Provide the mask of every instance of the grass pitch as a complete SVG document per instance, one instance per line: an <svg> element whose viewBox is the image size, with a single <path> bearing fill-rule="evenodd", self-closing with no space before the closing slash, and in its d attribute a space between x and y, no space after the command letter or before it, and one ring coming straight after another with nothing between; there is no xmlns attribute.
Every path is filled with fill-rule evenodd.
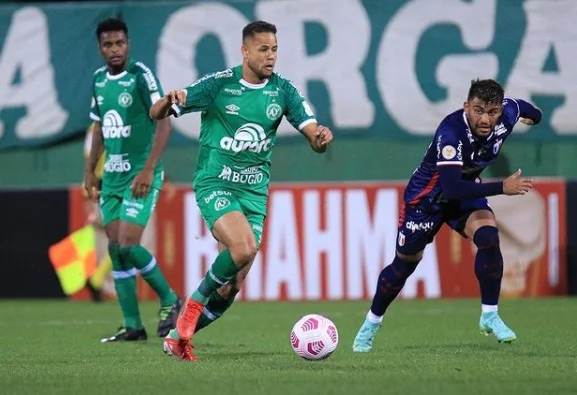
<svg viewBox="0 0 577 395"><path fill-rule="evenodd" d="M101 304L63 301L0 301L0 393L8 395L33 394L111 394L115 395L174 394L273 394L355 394L577 394L577 299L548 299L543 300L505 300L501 305L501 316L517 332L518 340L512 344L498 344L494 337L483 337L478 330L479 307L477 300L439 301L397 301L390 307L372 353L356 354L351 351L352 341L370 304L364 302L300 303L238 303L220 320L201 332L195 339L198 363L184 363L163 354L160 339L155 336L157 303L143 303L140 308L150 337L147 342L123 344L100 344L99 339L114 332L119 323L119 307L113 302ZM289 346L289 331L302 314L322 313L334 321L339 331L340 341L337 351L326 361L310 362L299 359Z"/></svg>

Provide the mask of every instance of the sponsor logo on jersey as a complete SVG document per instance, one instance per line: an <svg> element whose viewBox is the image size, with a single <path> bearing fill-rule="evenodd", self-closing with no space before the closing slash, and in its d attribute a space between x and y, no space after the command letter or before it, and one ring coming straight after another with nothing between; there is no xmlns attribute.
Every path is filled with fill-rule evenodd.
<svg viewBox="0 0 577 395"><path fill-rule="evenodd" d="M118 81L118 84L124 87L129 87L133 84L135 80L133 78L129 79L131 80L125 81L124 80Z"/></svg>
<svg viewBox="0 0 577 395"><path fill-rule="evenodd" d="M118 104L122 107L126 108L132 105L133 101L133 98L131 94L126 92L124 92L120 94L118 98Z"/></svg>
<svg viewBox="0 0 577 395"><path fill-rule="evenodd" d="M220 142L221 148L228 151L239 152L248 151L256 153L265 152L270 150L272 146L272 141L270 138L266 139L266 134L262 126L254 123L246 123L237 129L233 138L227 136L222 138Z"/></svg>
<svg viewBox="0 0 577 395"><path fill-rule="evenodd" d="M209 203L216 197L228 196L232 196L232 194L230 192L221 190L213 190L210 195L204 198L205 203Z"/></svg>
<svg viewBox="0 0 577 395"><path fill-rule="evenodd" d="M105 81L96 82L95 85L97 87L101 88L105 87L106 83L107 80L103 80Z"/></svg>
<svg viewBox="0 0 577 395"><path fill-rule="evenodd" d="M97 96L96 101L97 99L97 103L99 106L103 104L104 99L103 96Z"/></svg>
<svg viewBox="0 0 577 395"><path fill-rule="evenodd" d="M115 110L110 110L105 113L102 122L102 131L104 139L124 138L128 138L131 133L131 126L129 125L125 126L122 118L119 113Z"/></svg>
<svg viewBox="0 0 577 395"><path fill-rule="evenodd" d="M277 97L279 94L278 88L274 89L276 90L263 90L262 93L263 95L273 97Z"/></svg>
<svg viewBox="0 0 577 395"><path fill-rule="evenodd" d="M109 154L104 166L105 171L109 173L118 173L129 172L131 169L131 165L128 159L126 158L127 154Z"/></svg>
<svg viewBox="0 0 577 395"><path fill-rule="evenodd" d="M507 133L507 129L503 123L501 123L495 127L495 132L496 136L499 136L503 134Z"/></svg>
<svg viewBox="0 0 577 395"><path fill-rule="evenodd" d="M260 166L255 166L246 168L239 171L234 171L230 166L223 165L223 168L218 178L227 181L234 183L252 185L260 184L264 179L264 174Z"/></svg>
<svg viewBox="0 0 577 395"><path fill-rule="evenodd" d="M271 120L276 120L282 116L282 108L279 104L275 103L272 103L267 106L266 111L266 116Z"/></svg>
<svg viewBox="0 0 577 395"><path fill-rule="evenodd" d="M241 89L224 88L224 92L229 94L237 96L241 96L243 94L243 90Z"/></svg>
<svg viewBox="0 0 577 395"><path fill-rule="evenodd" d="M238 110L239 112L240 108L234 104L230 104L224 107L227 109L226 114L233 115L238 115Z"/></svg>
<svg viewBox="0 0 577 395"><path fill-rule="evenodd" d="M228 69L223 71L217 72L214 75L215 80L216 79L223 78L228 78L233 77L233 71L230 69Z"/></svg>

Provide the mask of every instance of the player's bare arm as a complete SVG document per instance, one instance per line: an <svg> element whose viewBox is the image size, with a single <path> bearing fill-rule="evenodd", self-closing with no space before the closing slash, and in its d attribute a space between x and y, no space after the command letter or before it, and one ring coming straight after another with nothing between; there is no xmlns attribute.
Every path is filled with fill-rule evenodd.
<svg viewBox="0 0 577 395"><path fill-rule="evenodd" d="M99 196L99 183L98 178L95 174L95 170L99 159L103 152L103 140L100 122L96 121L95 120L93 128L91 150L85 164L85 188L90 199L96 201Z"/></svg>
<svg viewBox="0 0 577 395"><path fill-rule="evenodd" d="M174 110L172 108L173 105L184 105L186 102L187 93L186 89L181 89L179 90L171 90L167 92L165 96L156 102L151 108L149 114L152 119L157 120L163 119L168 117L174 114Z"/></svg>
<svg viewBox="0 0 577 395"><path fill-rule="evenodd" d="M302 132L308 140L313 150L318 153L324 153L328 148L333 139L333 135L331 130L325 126L319 125L316 123L310 123L303 128Z"/></svg>
<svg viewBox="0 0 577 395"><path fill-rule="evenodd" d="M167 119L162 119L157 121L157 125L151 150L143 169L134 179L131 188L134 197L139 198L144 197L149 193L154 177L154 171L159 160L163 153L169 138L171 130L170 121Z"/></svg>

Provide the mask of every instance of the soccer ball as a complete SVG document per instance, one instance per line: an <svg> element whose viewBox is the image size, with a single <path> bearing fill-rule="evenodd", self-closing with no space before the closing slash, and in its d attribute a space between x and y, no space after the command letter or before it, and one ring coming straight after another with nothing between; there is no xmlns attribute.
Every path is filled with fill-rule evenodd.
<svg viewBox="0 0 577 395"><path fill-rule="evenodd" d="M290 335L290 339L292 347L296 354L302 358L308 360L319 360L327 358L336 350L338 343L338 332L334 323L329 319L323 316L315 314L309 314L301 318L294 326Z"/></svg>

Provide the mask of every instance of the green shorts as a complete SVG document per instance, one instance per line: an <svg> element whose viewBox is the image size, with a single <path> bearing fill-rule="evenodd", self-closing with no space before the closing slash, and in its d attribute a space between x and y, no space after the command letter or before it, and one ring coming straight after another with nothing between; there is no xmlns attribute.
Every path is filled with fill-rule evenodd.
<svg viewBox="0 0 577 395"><path fill-rule="evenodd" d="M102 222L104 226L115 220L119 220L131 223L145 227L155 208L159 195L160 190L155 188L151 188L147 196L138 199L133 197L129 187L123 192L105 192L100 195L100 207Z"/></svg>
<svg viewBox="0 0 577 395"><path fill-rule="evenodd" d="M234 211L239 211L243 213L251 226L258 246L260 246L263 232L263 227L266 216L266 211L267 197L252 197L249 199L245 197L239 197L236 192L219 187L212 189L206 189L196 194L196 199L199 210L208 228L212 231L215 222L222 216L227 213Z"/></svg>

